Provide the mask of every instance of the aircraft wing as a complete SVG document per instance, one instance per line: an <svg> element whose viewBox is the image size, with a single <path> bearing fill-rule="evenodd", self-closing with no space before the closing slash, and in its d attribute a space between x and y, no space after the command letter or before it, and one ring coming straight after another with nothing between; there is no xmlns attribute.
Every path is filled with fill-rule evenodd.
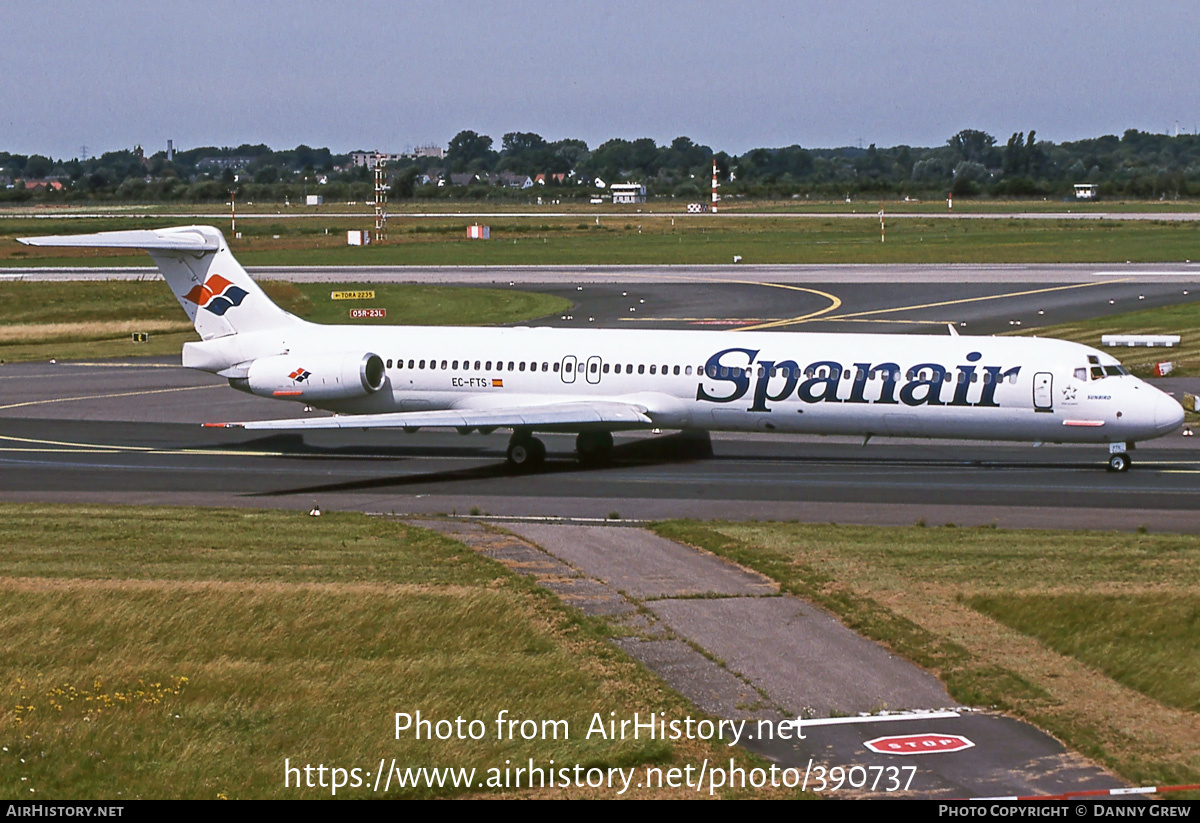
<svg viewBox="0 0 1200 823"><path fill-rule="evenodd" d="M205 423L206 427L242 428L250 430L299 430L387 428L402 429L433 428L482 429L527 427L566 428L577 426L611 426L615 428L635 428L654 424L645 406L615 401L591 401L558 403L490 409L474 409L396 412L389 413L222 423Z"/></svg>

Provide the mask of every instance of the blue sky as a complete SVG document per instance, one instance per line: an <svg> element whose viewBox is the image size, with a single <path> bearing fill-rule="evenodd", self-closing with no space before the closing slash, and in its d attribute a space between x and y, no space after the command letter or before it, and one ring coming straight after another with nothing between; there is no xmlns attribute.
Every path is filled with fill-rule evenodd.
<svg viewBox="0 0 1200 823"><path fill-rule="evenodd" d="M737 154L757 146L939 145L962 127L986 130L1004 142L1012 132L1036 129L1039 138L1058 142L1133 129L1162 132L1200 129L1200 5L1193 2L841 2L541 2L208 2L40 3L0 0L0 150L66 157L142 145L150 152L164 148L169 137L178 148L263 142L277 149L305 143L344 152L360 148L393 151L428 143L444 145L462 128L492 135L498 148L505 131L534 131L549 139L582 138L594 147L605 139L651 137L663 144L680 135Z"/></svg>

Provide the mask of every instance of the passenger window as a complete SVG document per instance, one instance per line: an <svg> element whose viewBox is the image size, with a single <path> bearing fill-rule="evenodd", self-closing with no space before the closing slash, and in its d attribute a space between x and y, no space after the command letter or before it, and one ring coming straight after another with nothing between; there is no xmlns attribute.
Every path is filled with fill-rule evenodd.
<svg viewBox="0 0 1200 823"><path fill-rule="evenodd" d="M543 362L542 364L541 371L544 372L548 372L549 370L549 363L547 362Z"/></svg>
<svg viewBox="0 0 1200 823"><path fill-rule="evenodd" d="M523 360L519 364L519 371L524 372L526 369L526 364Z"/></svg>
<svg viewBox="0 0 1200 823"><path fill-rule="evenodd" d="M589 367L589 372L593 374L598 373L598 365L596 362L592 362Z"/></svg>
<svg viewBox="0 0 1200 823"><path fill-rule="evenodd" d="M657 373L657 369L656 365L651 365L650 368L650 374L653 375Z"/></svg>
<svg viewBox="0 0 1200 823"><path fill-rule="evenodd" d="M391 370L393 361L389 358L386 362L386 368Z"/></svg>
<svg viewBox="0 0 1200 823"><path fill-rule="evenodd" d="M419 361L419 368L421 369L425 369L426 365L426 361L422 359L422 360Z"/></svg>
<svg viewBox="0 0 1200 823"><path fill-rule="evenodd" d="M445 370L447 367L447 361L443 360L442 362L441 360L441 369Z"/></svg>
<svg viewBox="0 0 1200 823"><path fill-rule="evenodd" d="M560 364L556 361L553 365L553 370L554 374L559 372Z"/></svg>
<svg viewBox="0 0 1200 823"><path fill-rule="evenodd" d="M573 364L569 362L565 363L563 367L565 372L570 373L573 371Z"/></svg>
<svg viewBox="0 0 1200 823"><path fill-rule="evenodd" d="M675 375L679 375L680 373L680 367L677 365L673 367L673 374Z"/></svg>
<svg viewBox="0 0 1200 823"><path fill-rule="evenodd" d="M455 360L454 360L451 367L453 370L457 370L459 361Z"/></svg>
<svg viewBox="0 0 1200 823"><path fill-rule="evenodd" d="M474 369L476 370L480 370L481 366L481 361L475 361L474 364Z"/></svg>
<svg viewBox="0 0 1200 823"><path fill-rule="evenodd" d="M509 371L513 371L514 369L514 363L513 361L509 361L507 370Z"/></svg>
<svg viewBox="0 0 1200 823"><path fill-rule="evenodd" d="M638 364L637 374L641 375L645 373L645 364ZM723 367L722 369L723 373L725 370Z"/></svg>
<svg viewBox="0 0 1200 823"><path fill-rule="evenodd" d="M690 365L685 367L685 374L690 376L692 373L692 368Z"/></svg>

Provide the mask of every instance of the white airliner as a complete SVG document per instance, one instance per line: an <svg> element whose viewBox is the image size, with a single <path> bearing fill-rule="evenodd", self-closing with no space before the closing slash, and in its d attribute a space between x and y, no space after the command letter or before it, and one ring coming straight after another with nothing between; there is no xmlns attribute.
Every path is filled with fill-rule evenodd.
<svg viewBox="0 0 1200 823"><path fill-rule="evenodd" d="M447 427L463 432L512 429L506 458L513 467L528 468L542 463L546 451L534 432L574 432L580 459L601 462L612 450L614 430L675 429L702 434L713 430L883 436L1109 444L1109 469L1127 471L1134 442L1168 434L1183 422L1183 409L1171 397L1130 375L1111 355L1082 345L1051 339L990 337L649 330L577 330L538 328L328 326L308 323L275 306L233 257L219 229L197 226L23 239L28 245L127 248L148 250L203 340L183 344L182 365L226 377L234 388L260 396L287 399L334 412L336 416L207 425L286 430Z"/></svg>

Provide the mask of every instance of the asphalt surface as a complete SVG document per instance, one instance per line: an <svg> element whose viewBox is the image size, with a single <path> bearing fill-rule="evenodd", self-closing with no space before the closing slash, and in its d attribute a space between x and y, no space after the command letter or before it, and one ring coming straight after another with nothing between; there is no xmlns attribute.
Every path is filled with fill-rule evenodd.
<svg viewBox="0 0 1200 823"><path fill-rule="evenodd" d="M773 581L724 560L639 529L502 521L503 532L460 520L414 521L448 534L534 580L583 612L611 620L616 628L614 642L711 715L745 724L739 744L806 778L811 789L833 796L969 797L1056 794L1069 791L1112 789L1123 785L1109 773L1071 753L1050 736L1012 718L957 706L934 676L853 633L823 609L780 592Z"/></svg>
<svg viewBox="0 0 1200 823"><path fill-rule="evenodd" d="M574 462L571 437L545 436L550 458L543 473L512 478L503 467L506 433L467 436L432 432L320 432L274 435L198 427L203 422L293 416L298 407L235 393L219 378L178 368L166 361L122 364L41 363L0 365L0 467L0 494L10 499L93 500L308 508L315 498L328 507L427 514L478 511L500 515L639 518L698 517L814 519L869 523L991 523L1016 526L1199 530L1200 447L1178 433L1138 446L1132 471L1121 476L1105 472L1106 450L1101 447L874 439L866 446L851 438L714 434L714 459L695 461L675 439L644 434L620 436L613 466L586 470ZM816 281L806 267L790 267L783 277L732 283L703 269L677 273L689 281L624 284L566 283L541 268L506 272L503 282L562 294L577 304L571 313L539 321L539 325L731 329L807 316L778 330L887 331L947 334L946 322L966 333L1009 332L1016 324L1059 322L1191 299L1200 275L1157 274L1158 282L1145 282L1133 267L1102 277L1094 267L1020 268L1030 280L994 283L971 267L938 269L936 281L917 267L894 272L899 282ZM1200 384L1167 380L1167 391L1195 391ZM836 268L847 276L864 273L858 267ZM590 270L562 273L604 279ZM457 283L464 275L453 270L444 278ZM325 276L318 272L293 272L293 276Z"/></svg>

